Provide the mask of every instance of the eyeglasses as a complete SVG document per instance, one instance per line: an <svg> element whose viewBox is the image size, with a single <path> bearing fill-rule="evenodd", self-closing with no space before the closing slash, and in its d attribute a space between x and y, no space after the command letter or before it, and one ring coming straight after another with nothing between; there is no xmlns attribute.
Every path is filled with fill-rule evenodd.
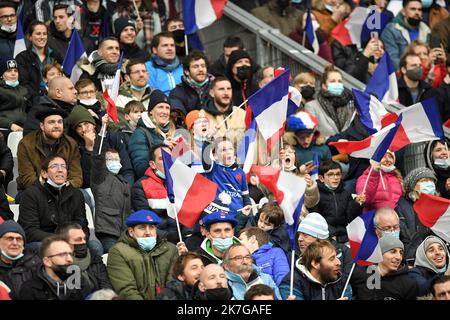
<svg viewBox="0 0 450 320"><path fill-rule="evenodd" d="M51 258L56 257L56 256L60 258L64 258L68 256L70 256L72 259L73 257L74 256L72 252L63 252L61 253L60 253L48 256L46 257Z"/></svg>
<svg viewBox="0 0 450 320"><path fill-rule="evenodd" d="M0 16L0 20L3 20L12 19L16 18L16 14L10 14L12 15L8 15Z"/></svg>
<svg viewBox="0 0 450 320"><path fill-rule="evenodd" d="M343 175L340 173L326 173L325 176L330 177L334 177L332 176L336 177L340 177Z"/></svg>
<svg viewBox="0 0 450 320"><path fill-rule="evenodd" d="M81 91L78 93L80 97L81 96L89 96L96 95L96 91L92 90L90 91Z"/></svg>
<svg viewBox="0 0 450 320"><path fill-rule="evenodd" d="M400 231L400 225L396 225L392 226L380 227L376 226L377 229L384 232L387 232Z"/></svg>
<svg viewBox="0 0 450 320"><path fill-rule="evenodd" d="M2 237L2 239L6 240L8 242L13 242L15 240L19 243L23 243L24 241L22 237L15 237L12 236L8 237Z"/></svg>
<svg viewBox="0 0 450 320"><path fill-rule="evenodd" d="M51 164L53 165L49 165L48 168L54 170L52 169L56 169L67 170L67 166L64 164Z"/></svg>
<svg viewBox="0 0 450 320"><path fill-rule="evenodd" d="M251 255L247 255L245 256L238 256L231 258L230 259L230 260L234 260L238 262L242 262L244 259L248 261L252 261L253 259Z"/></svg>

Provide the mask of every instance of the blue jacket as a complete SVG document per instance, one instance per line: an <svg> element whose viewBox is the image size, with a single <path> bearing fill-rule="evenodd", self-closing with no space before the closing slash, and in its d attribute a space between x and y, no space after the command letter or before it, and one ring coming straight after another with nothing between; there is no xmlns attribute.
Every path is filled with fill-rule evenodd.
<svg viewBox="0 0 450 320"><path fill-rule="evenodd" d="M181 63L172 71L166 71L154 65L154 63L150 60L145 63L149 76L149 80L148 83L151 89L158 89L162 91L167 97L177 84L181 83L181 78L183 74L183 68Z"/></svg>
<svg viewBox="0 0 450 320"><path fill-rule="evenodd" d="M286 256L283 250L277 247L273 247L272 243L267 243L259 248L259 249L252 254L255 260L256 265L261 269L261 272L265 273L271 276L274 282L279 285L285 276L289 273L290 269L288 261Z"/></svg>
<svg viewBox="0 0 450 320"><path fill-rule="evenodd" d="M247 290L254 285L259 284L264 284L272 288L275 294L275 298L279 300L282 299L278 288L270 276L264 273L262 273L256 265L253 265L253 271L250 277L248 282L245 282L240 275L227 270L225 271L228 281L229 286L232 291L233 299L238 300L244 300L244 297Z"/></svg>

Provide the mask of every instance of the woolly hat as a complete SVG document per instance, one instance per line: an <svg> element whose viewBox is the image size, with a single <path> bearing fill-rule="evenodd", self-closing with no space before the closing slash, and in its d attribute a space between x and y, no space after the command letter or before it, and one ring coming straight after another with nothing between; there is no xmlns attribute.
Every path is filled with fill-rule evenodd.
<svg viewBox="0 0 450 320"><path fill-rule="evenodd" d="M128 26L130 26L134 28L136 31L136 27L135 24L133 20L127 18L127 17L122 16L118 18L117 19L114 23L115 35L118 40L120 40L120 35L123 30L124 29Z"/></svg>
<svg viewBox="0 0 450 320"><path fill-rule="evenodd" d="M231 68L238 60L245 58L249 58L252 63L252 61L251 57L247 51L243 50L235 50L234 52L233 50L229 57L228 64Z"/></svg>
<svg viewBox="0 0 450 320"><path fill-rule="evenodd" d="M17 62L13 58L9 58L1 57L0 60L0 77L3 76L4 72L10 69L18 69Z"/></svg>
<svg viewBox="0 0 450 320"><path fill-rule="evenodd" d="M139 224L154 224L156 225L161 223L161 219L159 217L155 212L148 210L139 210L129 215L126 221L126 225L129 227L132 227Z"/></svg>
<svg viewBox="0 0 450 320"><path fill-rule="evenodd" d="M155 106L160 103L166 103L170 105L167 97L163 92L157 89L156 89L151 92L148 107L148 112L152 111Z"/></svg>
<svg viewBox="0 0 450 320"><path fill-rule="evenodd" d="M87 109L82 106L78 105L73 108L68 118L69 124L71 128L76 129L76 128L80 123L84 122L88 122L94 125L95 126L96 124L94 119Z"/></svg>
<svg viewBox="0 0 450 320"><path fill-rule="evenodd" d="M17 233L21 235L22 236L24 241L26 241L26 238L25 233L23 229L20 224L19 224L13 220L6 220L4 223L0 224L0 237L9 232Z"/></svg>
<svg viewBox="0 0 450 320"><path fill-rule="evenodd" d="M418 180L422 178L430 178L434 180L436 183L436 177L434 173L431 169L425 167L421 167L415 169L408 173L404 179L405 190L406 194L410 193L414 188Z"/></svg>
<svg viewBox="0 0 450 320"><path fill-rule="evenodd" d="M329 234L328 225L324 217L316 212L311 212L302 220L298 227L297 232L301 232L307 234L316 238L324 240L329 238Z"/></svg>
<svg viewBox="0 0 450 320"><path fill-rule="evenodd" d="M296 133L296 134L302 132L313 133L317 127L318 125L318 119L309 113L304 111L301 111L297 113L290 116L289 117L287 123L290 129Z"/></svg>
<svg viewBox="0 0 450 320"><path fill-rule="evenodd" d="M195 122L197 120L201 118L209 119L207 117L203 110L193 110L188 113L185 120L186 125L188 130L190 130Z"/></svg>
<svg viewBox="0 0 450 320"><path fill-rule="evenodd" d="M404 246L402 242L397 238L392 236L386 235L379 240L379 244L382 254L383 254L395 248L400 248L403 250L404 250Z"/></svg>
<svg viewBox="0 0 450 320"><path fill-rule="evenodd" d="M217 212L210 214L206 215L203 219L203 225L208 228L209 227L213 224L216 223L228 222L229 223L234 227L238 224L238 221L232 215L225 212Z"/></svg>
<svg viewBox="0 0 450 320"><path fill-rule="evenodd" d="M44 121L46 117L53 115L60 115L63 119L67 117L68 115L64 110L58 107L47 107L44 109L39 111L35 114L35 118L42 122Z"/></svg>

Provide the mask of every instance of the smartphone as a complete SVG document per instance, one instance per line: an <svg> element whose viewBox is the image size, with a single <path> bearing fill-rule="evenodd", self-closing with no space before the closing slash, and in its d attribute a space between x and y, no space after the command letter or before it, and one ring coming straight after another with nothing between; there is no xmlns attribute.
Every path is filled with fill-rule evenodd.
<svg viewBox="0 0 450 320"><path fill-rule="evenodd" d="M430 43L429 41L430 49L439 48L441 47L441 41L439 37L432 35L430 38Z"/></svg>

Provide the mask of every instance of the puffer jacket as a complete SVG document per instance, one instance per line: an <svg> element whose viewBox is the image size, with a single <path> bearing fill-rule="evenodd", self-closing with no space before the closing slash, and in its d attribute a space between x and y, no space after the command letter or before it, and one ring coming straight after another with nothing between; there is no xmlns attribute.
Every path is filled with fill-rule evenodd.
<svg viewBox="0 0 450 320"><path fill-rule="evenodd" d="M290 269L288 261L286 256L283 250L277 247L273 247L273 243L268 243L263 245L251 255L255 258L255 264L260 268L263 273L270 275L274 282L279 285L285 276L289 273Z"/></svg>
<svg viewBox="0 0 450 320"><path fill-rule="evenodd" d="M183 68L181 62L173 71L167 71L157 66L151 59L145 63L149 75L149 79L148 83L151 88L155 88L161 90L167 97L173 89L181 82L181 78L183 74Z"/></svg>
<svg viewBox="0 0 450 320"><path fill-rule="evenodd" d="M30 102L28 99L29 94L26 88L20 85L14 88L7 85L4 80L0 80L0 127L10 129L11 125L15 124L23 127L26 117L26 112L30 106Z"/></svg>
<svg viewBox="0 0 450 320"><path fill-rule="evenodd" d="M156 298L156 300L192 300L193 287L189 286L182 282L174 278L167 283L164 289L162 289L160 294Z"/></svg>
<svg viewBox="0 0 450 320"><path fill-rule="evenodd" d="M117 110L118 112L119 126L124 126L129 123L125 120L125 106L128 102L137 100L141 102L144 106L145 110L147 110L152 90L151 88L146 88L144 94L140 100L139 100L132 94L130 86L130 82L126 81L122 83L119 89L119 96L117 97L116 104Z"/></svg>
<svg viewBox="0 0 450 320"><path fill-rule="evenodd" d="M17 32L9 33L3 30L0 30L0 56L3 57L13 57L16 38L16 33Z"/></svg>
<svg viewBox="0 0 450 320"><path fill-rule="evenodd" d="M209 85L211 81L208 81L204 86L200 88L196 88L190 84L184 75L181 81L170 93L169 97L169 101L172 110L177 110L181 112L185 117L191 110L199 110L205 107L207 100L209 97Z"/></svg>
<svg viewBox="0 0 450 320"><path fill-rule="evenodd" d="M136 240L129 235L128 231L124 231L116 244L109 250L107 269L114 290L122 297L128 300L151 300L155 299L162 289L171 278L171 273L172 267L178 257L176 246L164 239L157 237L157 242L155 246L151 251L147 252L140 248Z"/></svg>

